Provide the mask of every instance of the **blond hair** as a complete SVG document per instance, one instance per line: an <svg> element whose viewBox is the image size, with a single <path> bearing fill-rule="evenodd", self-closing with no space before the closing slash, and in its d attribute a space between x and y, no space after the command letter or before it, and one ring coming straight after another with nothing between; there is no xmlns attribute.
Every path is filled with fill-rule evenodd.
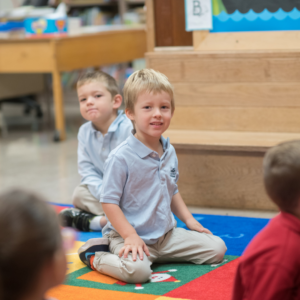
<svg viewBox="0 0 300 300"><path fill-rule="evenodd" d="M123 92L124 94L125 109L129 110L130 112L134 112L134 106L136 102L139 95L143 92L154 93L154 94L159 93L163 91L168 93L171 98L171 108L173 113L175 106L174 97L174 93L173 88L167 77L163 74L159 72L152 69L143 69L133 73L127 80L124 86Z"/></svg>
<svg viewBox="0 0 300 300"><path fill-rule="evenodd" d="M113 97L119 94L119 89L116 81L113 77L106 73L101 71L95 71L91 72L88 72L84 74L78 79L77 84L77 89L82 86L93 81L104 83L106 88L110 93Z"/></svg>
<svg viewBox="0 0 300 300"><path fill-rule="evenodd" d="M284 211L291 212L299 205L300 197L300 140L295 140L282 143L268 150L264 158L263 164L264 174L264 182L266 190L271 199Z"/></svg>

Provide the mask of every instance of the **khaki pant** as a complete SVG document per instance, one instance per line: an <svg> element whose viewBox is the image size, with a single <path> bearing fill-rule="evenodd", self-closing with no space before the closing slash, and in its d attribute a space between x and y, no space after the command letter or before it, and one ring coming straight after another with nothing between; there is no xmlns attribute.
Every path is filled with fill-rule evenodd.
<svg viewBox="0 0 300 300"><path fill-rule="evenodd" d="M100 201L95 198L90 192L87 186L88 185L81 185L75 188L73 195L73 204L75 207L90 213L101 216L105 214L104 213Z"/></svg>
<svg viewBox="0 0 300 300"><path fill-rule="evenodd" d="M123 239L116 231L111 231L108 236L110 244L109 247L111 253L103 252L96 252L93 264L94 268L99 272L103 274L108 275L122 281L129 283L142 283L149 280L152 272L151 267L151 263L190 262L196 264L207 264L220 263L223 259L225 253L227 249L223 240L216 236L194 231L189 231L182 228L174 228L163 236L153 245L147 245L151 256L147 257L144 253L144 260L138 259L134 262L130 253L127 259L123 258L119 258L118 254L124 243Z"/></svg>

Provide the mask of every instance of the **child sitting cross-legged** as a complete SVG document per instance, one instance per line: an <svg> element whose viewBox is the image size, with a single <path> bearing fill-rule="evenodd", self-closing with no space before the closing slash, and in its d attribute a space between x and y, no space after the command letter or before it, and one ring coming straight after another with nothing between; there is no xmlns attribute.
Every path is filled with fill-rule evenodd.
<svg viewBox="0 0 300 300"><path fill-rule="evenodd" d="M124 91L126 114L134 125L134 130L128 139L111 152L105 164L105 168L101 196L101 202L108 221L103 231L104 239L91 239L79 249L80 259L93 269L122 281L130 283L142 283L150 280L152 263L189 262L196 264L209 264L221 262L227 249L222 239L214 235L195 220L187 208L178 190L177 184L178 176L178 162L174 147L162 135L168 128L175 108L174 103L173 88L165 75L150 69L146 69L135 72L131 75L125 84ZM173 213L186 224L189 229L177 228ZM109 244L109 252L103 251L105 242Z"/></svg>
<svg viewBox="0 0 300 300"><path fill-rule="evenodd" d="M130 121L119 108L122 102L122 97L119 92L116 80L108 74L100 71L84 73L79 79L77 83L77 91L79 102L81 116L88 121L80 127L78 135L78 171L81 177L81 184L74 190L73 201L75 208L70 208L63 210L60 214L61 221L63 226L73 227L82 231L101 231L103 227L107 222L100 201L100 193L102 184L104 168L104 164L110 152L128 137L132 129L132 125Z"/></svg>

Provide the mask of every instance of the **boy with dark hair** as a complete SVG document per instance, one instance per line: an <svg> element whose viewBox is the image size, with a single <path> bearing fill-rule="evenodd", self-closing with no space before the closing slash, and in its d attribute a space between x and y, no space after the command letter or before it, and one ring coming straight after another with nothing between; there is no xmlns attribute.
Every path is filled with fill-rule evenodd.
<svg viewBox="0 0 300 300"><path fill-rule="evenodd" d="M270 149L265 156L263 165L264 173L264 182L266 190L270 198L280 208L280 214L270 221L268 225L255 237L245 251L240 260L236 275L232 299L235 300L285 300L300 299L300 191L300 141L290 141L278 145Z"/></svg>

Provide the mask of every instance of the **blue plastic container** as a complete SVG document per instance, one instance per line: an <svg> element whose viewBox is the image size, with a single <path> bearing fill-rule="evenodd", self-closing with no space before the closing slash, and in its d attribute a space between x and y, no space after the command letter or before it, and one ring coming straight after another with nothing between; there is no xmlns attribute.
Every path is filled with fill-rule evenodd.
<svg viewBox="0 0 300 300"><path fill-rule="evenodd" d="M14 30L19 30L24 28L24 21L9 21L5 22L0 22L0 32L6 32Z"/></svg>

